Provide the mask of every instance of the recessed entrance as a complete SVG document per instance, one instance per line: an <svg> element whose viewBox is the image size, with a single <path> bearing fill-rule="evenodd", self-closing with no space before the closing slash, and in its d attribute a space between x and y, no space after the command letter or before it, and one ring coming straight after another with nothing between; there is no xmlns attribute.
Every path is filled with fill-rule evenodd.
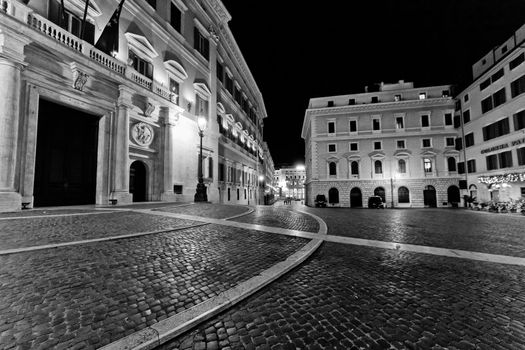
<svg viewBox="0 0 525 350"><path fill-rule="evenodd" d="M97 157L98 129L99 117L41 99L39 105L34 192L34 206L57 206L91 204L95 204Z"/></svg>
<svg viewBox="0 0 525 350"><path fill-rule="evenodd" d="M146 167L144 163L140 161L134 161L130 167L130 189L129 191L132 195L132 202L142 202L146 201Z"/></svg>
<svg viewBox="0 0 525 350"><path fill-rule="evenodd" d="M430 185L429 185L427 186L426 186L423 192L424 196L424 205L428 207L437 207L437 204L436 191L434 187Z"/></svg>
<svg viewBox="0 0 525 350"><path fill-rule="evenodd" d="M362 207L362 194L360 189L356 187L354 189L353 187L350 193L350 206L353 207Z"/></svg>

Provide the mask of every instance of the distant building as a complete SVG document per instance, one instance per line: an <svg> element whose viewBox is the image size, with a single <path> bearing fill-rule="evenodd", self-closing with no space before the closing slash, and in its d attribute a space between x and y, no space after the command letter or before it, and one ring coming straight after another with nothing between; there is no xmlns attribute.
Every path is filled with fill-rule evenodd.
<svg viewBox="0 0 525 350"><path fill-rule="evenodd" d="M228 26L231 16L220 0L167 0L145 1L129 0L124 2L117 30L109 30L104 45L95 45L116 11L118 1L90 1L84 26L84 1L68 0L16 1L1 1L0 20L0 167L0 211L18 210L22 205L33 207L87 204L129 203L135 201L158 201L193 200L197 182L199 143L197 120L200 115L208 120L203 140L203 174L210 202L249 203L265 193L257 187L258 177L266 171L263 130L266 111L261 93Z"/></svg>
<svg viewBox="0 0 525 350"><path fill-rule="evenodd" d="M468 192L480 202L491 201L505 201L525 198L525 45L525 24L503 43L489 52L472 66L474 81L457 96L457 123L463 126L461 161L457 166L462 177L468 181Z"/></svg>
<svg viewBox="0 0 525 350"><path fill-rule="evenodd" d="M305 141L306 177L306 203L311 206L317 194L325 194L331 206L358 207L367 206L369 196L380 195L387 206L402 207L446 207L460 203L459 179L457 164L460 154L455 148L455 142L458 132L453 126L454 104L449 85L417 88L410 82L400 81L394 84L380 84L366 89L364 93L310 99L302 130L302 137Z"/></svg>
<svg viewBox="0 0 525 350"><path fill-rule="evenodd" d="M278 189L279 195L281 197L290 197L302 200L305 198L305 193L304 184L306 177L306 169L302 164L297 166L284 166L279 169L275 170L273 182L274 182L274 187Z"/></svg>

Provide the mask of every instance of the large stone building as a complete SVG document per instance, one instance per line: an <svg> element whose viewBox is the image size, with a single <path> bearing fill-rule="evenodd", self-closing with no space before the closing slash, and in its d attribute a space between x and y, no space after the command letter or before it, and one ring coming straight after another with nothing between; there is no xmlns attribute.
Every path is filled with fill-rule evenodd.
<svg viewBox="0 0 525 350"><path fill-rule="evenodd" d="M257 186L258 173L266 170L265 159L272 159L262 148L263 123L266 113L262 96L228 26L230 14L219 0L186 0L110 1L90 0L85 25L83 25L85 2L78 0L2 0L0 8L0 184L0 211L15 210L22 207L86 204L106 204L112 200L120 204L136 201L153 201L192 200L196 189L199 147L197 116L204 116L208 121L203 140L203 161L204 177L210 201L245 203L262 195ZM112 31L108 23L119 26L111 46L97 39Z"/></svg>
<svg viewBox="0 0 525 350"><path fill-rule="evenodd" d="M397 207L452 206L460 203L459 176L457 170L459 153L455 148L455 142L458 132L453 126L454 104L449 85L415 88L413 83L400 81L394 84L379 84L370 88L364 93L311 99L305 114L302 136L305 141L306 179L306 204L312 205L317 194L324 194L332 206L359 207L366 206L369 196L379 195L387 205Z"/></svg>
<svg viewBox="0 0 525 350"><path fill-rule="evenodd" d="M473 65L473 82L457 96L457 114L459 122L463 128L462 139L461 162L458 169L466 177L469 192L478 202L515 200L525 198L525 45L525 24L503 43L489 52Z"/></svg>
<svg viewBox="0 0 525 350"><path fill-rule="evenodd" d="M273 184L275 188L279 190L279 196L286 197L290 197L302 200L304 200L305 196L304 184L306 177L306 170L304 165L299 165L295 166L283 166L279 169L275 170L274 175Z"/></svg>

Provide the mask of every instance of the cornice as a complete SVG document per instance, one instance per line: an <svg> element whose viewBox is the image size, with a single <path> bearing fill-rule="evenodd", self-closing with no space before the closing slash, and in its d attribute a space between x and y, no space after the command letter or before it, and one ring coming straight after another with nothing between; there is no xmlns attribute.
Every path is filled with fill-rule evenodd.
<svg viewBox="0 0 525 350"><path fill-rule="evenodd" d="M225 24L230 21L232 17L231 16L224 5L223 5L221 1L217 0L206 0L207 3L213 12L213 13L219 20L222 24Z"/></svg>
<svg viewBox="0 0 525 350"><path fill-rule="evenodd" d="M391 110L408 109L426 107L432 107L453 106L455 100L448 98L436 98L421 100L407 100L403 101L368 104L351 105L336 107L327 107L323 108L307 109L306 115L333 115L362 112L375 112Z"/></svg>

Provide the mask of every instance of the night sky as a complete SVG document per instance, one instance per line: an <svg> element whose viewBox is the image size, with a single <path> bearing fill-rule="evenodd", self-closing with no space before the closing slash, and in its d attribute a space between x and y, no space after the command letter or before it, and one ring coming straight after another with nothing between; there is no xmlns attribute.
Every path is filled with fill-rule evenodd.
<svg viewBox="0 0 525 350"><path fill-rule="evenodd" d="M268 116L265 120L264 139L268 142L275 166L304 162L304 143L300 135L305 112L310 98L364 92L364 86L380 82L414 81L416 87L446 84L455 84L459 90L471 82L471 66L493 47L502 43L525 22L525 0L381 0L373 1L327 0L314 2L277 0L255 1L222 0L232 16L229 25L264 98Z"/></svg>

